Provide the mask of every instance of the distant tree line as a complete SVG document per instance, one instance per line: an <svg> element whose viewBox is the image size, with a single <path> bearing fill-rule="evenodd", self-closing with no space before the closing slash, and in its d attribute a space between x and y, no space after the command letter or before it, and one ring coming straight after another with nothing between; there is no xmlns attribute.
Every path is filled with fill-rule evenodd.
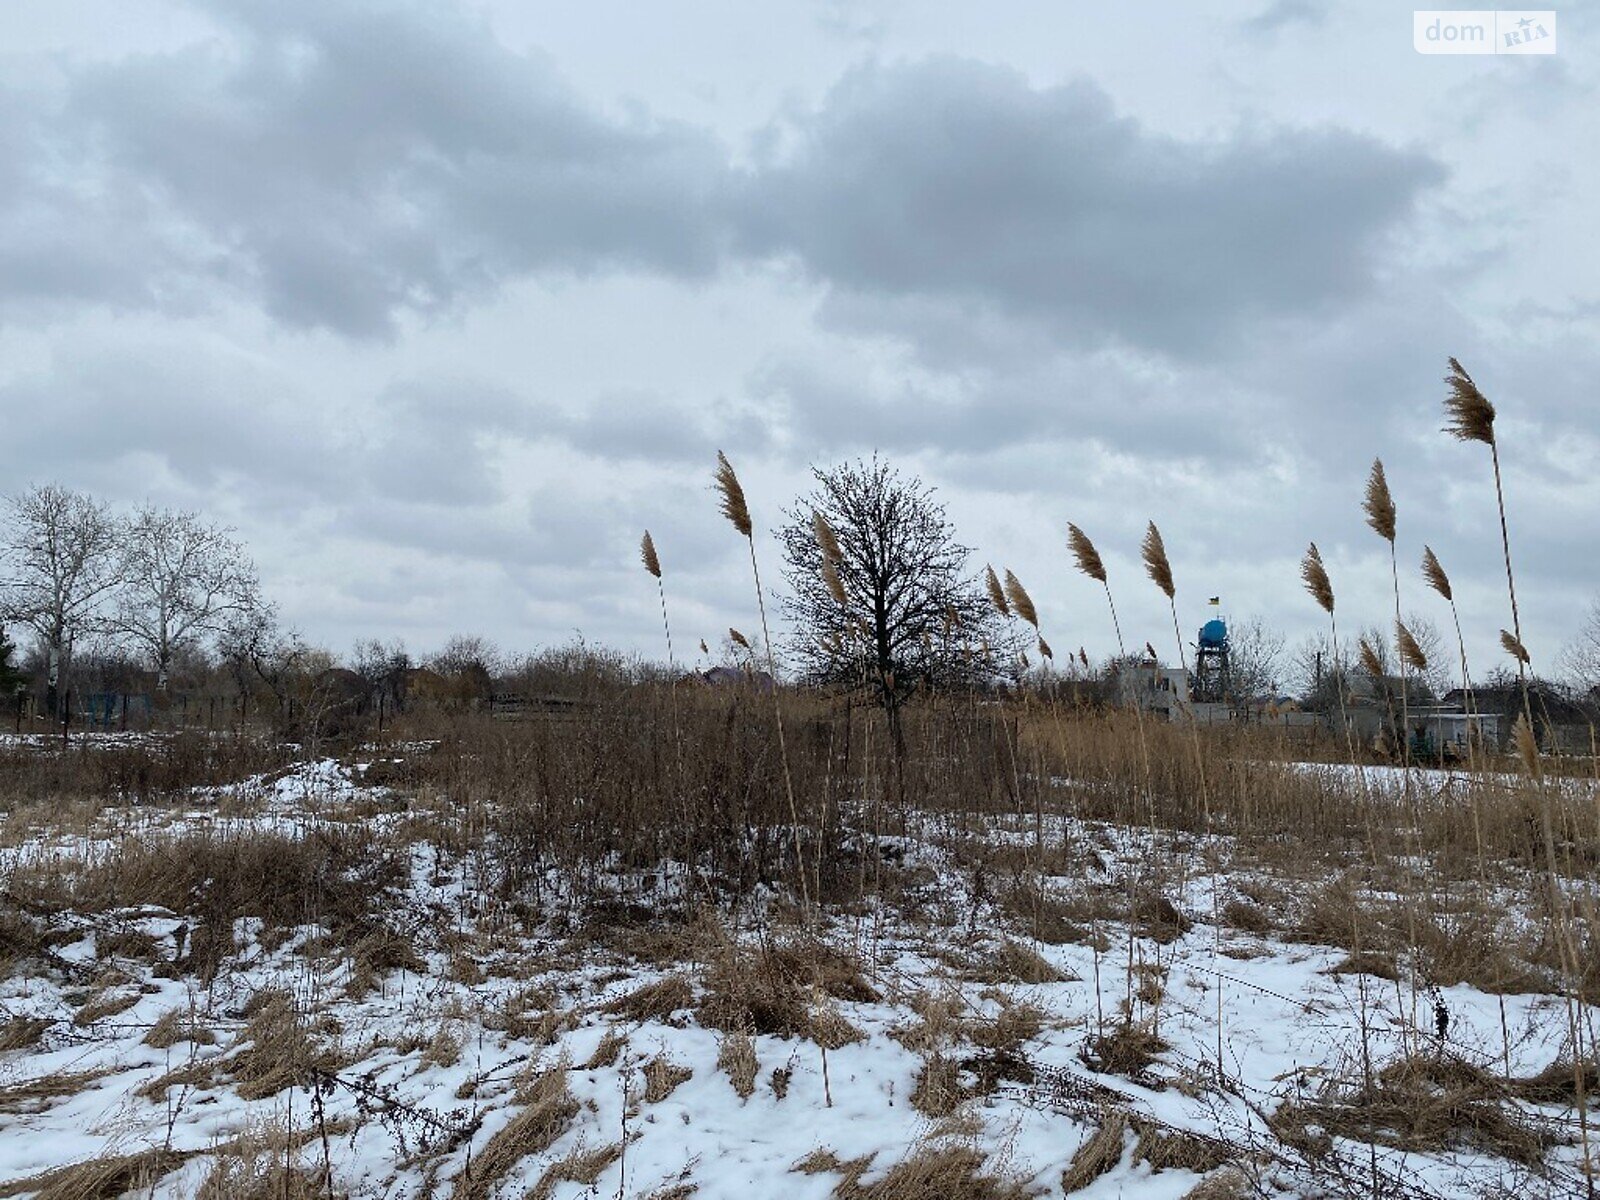
<svg viewBox="0 0 1600 1200"><path fill-rule="evenodd" d="M260 619L265 610L254 565L230 529L205 521L198 514L146 505L125 514L92 496L51 484L34 487L6 502L0 532L0 621L31 631L42 659L46 710L56 714L77 650L87 644L124 650L139 659L153 675L157 692L167 692L174 666L185 656L214 644L232 628Z"/></svg>

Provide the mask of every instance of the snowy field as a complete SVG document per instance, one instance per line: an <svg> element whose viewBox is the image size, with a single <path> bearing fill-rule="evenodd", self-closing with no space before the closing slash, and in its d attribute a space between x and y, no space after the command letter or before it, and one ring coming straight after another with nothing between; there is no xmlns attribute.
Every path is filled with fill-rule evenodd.
<svg viewBox="0 0 1600 1200"><path fill-rule="evenodd" d="M1553 1064L1570 1058L1571 1015L1560 997L1536 991L1497 997L1464 985L1434 989L1337 948L1239 917L1268 893L1292 905L1319 880L1276 880L1226 847L1162 839L1163 860L1189 865L1164 880L1161 901L1114 915L1136 868L1157 854L1152 834L1050 820L1046 844L1093 847L1092 866L1044 880L1041 903L1090 892L1109 898L1104 910L1077 908L1083 927L1044 936L998 904L1001 874L963 869L955 841L939 828L884 844L902 881L900 899L815 919L764 903L668 929L638 921L638 908L688 887L672 875L610 879L617 903L593 914L548 879L536 909L486 905L476 884L484 861L428 837L439 808L363 782L368 764L318 760L166 807L102 812L94 828L38 835L0 851L0 882L76 872L133 843L158 847L259 833L299 844L337 839L405 846L401 876L373 884L381 918L352 945L315 921L275 928L241 917L201 970L199 919L147 905L78 913L17 902L0 933L0 1196L247 1196L287 1161L301 1196L507 1198L985 1197L1582 1196L1582 1128ZM1034 826L996 820L984 837L1026 855ZM1440 1134L1403 1109L1433 1099L1450 1109Z"/></svg>

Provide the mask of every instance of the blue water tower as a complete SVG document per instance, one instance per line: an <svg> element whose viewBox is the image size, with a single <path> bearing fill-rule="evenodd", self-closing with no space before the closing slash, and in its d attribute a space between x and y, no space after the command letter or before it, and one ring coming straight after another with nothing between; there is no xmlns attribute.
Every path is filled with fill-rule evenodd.
<svg viewBox="0 0 1600 1200"><path fill-rule="evenodd" d="M1219 616L1214 616L1201 627L1196 645L1193 697L1195 701L1205 703L1223 703L1228 700L1230 688L1229 667L1229 636L1226 622ZM1215 606L1221 602L1215 598L1210 602Z"/></svg>

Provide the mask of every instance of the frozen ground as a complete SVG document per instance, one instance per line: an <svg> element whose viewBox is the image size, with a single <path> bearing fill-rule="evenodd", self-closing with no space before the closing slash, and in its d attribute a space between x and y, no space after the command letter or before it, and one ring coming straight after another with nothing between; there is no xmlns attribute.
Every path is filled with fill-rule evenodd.
<svg viewBox="0 0 1600 1200"><path fill-rule="evenodd" d="M420 839L409 848L408 878L383 901L383 928L414 951L321 953L317 923L282 931L238 920L232 949L209 980L178 968L200 930L193 919L150 907L23 915L50 934L38 955L15 954L1 987L0 1100L0 1196L65 1195L62 1167L138 1155L137 1193L151 1199L230 1194L215 1162L286 1155L309 1175L331 1167L331 1192L352 1197L753 1197L1062 1195L1065 1172L1088 1165L1109 1134L1111 1152L1072 1194L1088 1198L1214 1196L1580 1196L1580 1129L1572 1106L1507 1097L1498 1107L1542 1149L1523 1160L1466 1123L1440 1147L1378 1145L1283 1114L1314 1110L1336 1084L1398 1060L1497 1076L1533 1076L1561 1057L1570 1020L1559 997L1529 993L1500 999L1464 986L1420 992L1410 982L1339 970L1346 952L1215 924L1211 915L1252 888L1252 873L1202 864L1164 887L1176 908L1138 927L1099 918L1083 941L1034 940L932 833L891 845L905 880L905 904L834 917L808 933L794 917L750 910L675 938L646 929L607 936L553 885L536 915L487 909L474 887L481 864ZM363 770L328 760L195 797L192 806L121 815L113 831L40 838L0 851L0 875L108 854L118 841L228 826L309 840L355 829L384 838L413 816L403 798L362 784ZM1096 846L1098 885L1114 894L1124 873L1152 852L1147 834L1053 823L1047 839ZM1161 1037L1148 1063L1114 1064L1097 1036L1120 1022L1133 991L1132 1013ZM915 1183L913 1168L942 1166L970 1183L973 1171L1015 1192ZM618 880L623 900L672 893L671 881ZM1000 824L991 839L1026 848L1032 831ZM730 1012L748 1018L749 1039L719 1028ZM752 998L790 1001L776 1017ZM1046 881L1065 895L1084 879Z"/></svg>

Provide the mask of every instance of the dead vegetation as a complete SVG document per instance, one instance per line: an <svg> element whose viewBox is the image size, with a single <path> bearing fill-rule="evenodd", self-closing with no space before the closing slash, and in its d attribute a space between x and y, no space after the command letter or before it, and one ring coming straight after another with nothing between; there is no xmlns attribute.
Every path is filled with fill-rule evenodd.
<svg viewBox="0 0 1600 1200"><path fill-rule="evenodd" d="M39 1044L45 1032L52 1026L53 1022L45 1018L16 1016L9 1019L0 1025L0 1053L15 1050L29 1049Z"/></svg>
<svg viewBox="0 0 1600 1200"><path fill-rule="evenodd" d="M381 967L386 960L372 956L384 901L407 878L399 848L331 826L301 837L267 830L190 829L121 841L112 849L23 861L8 879L6 902L30 914L106 914L133 907L146 907L192 917L198 924L171 968L209 982L224 958L232 954L235 923L243 917L259 919L267 931L317 926L329 947L368 947L369 961ZM49 944L12 914L2 925L12 953L40 957ZM381 943L393 952L399 943L385 938Z"/></svg>
<svg viewBox="0 0 1600 1200"><path fill-rule="evenodd" d="M268 1121L257 1124L214 1155L210 1166L195 1195L195 1200L325 1200L334 1193L319 1169L295 1165L296 1152L306 1139L304 1135L292 1135L281 1121Z"/></svg>
<svg viewBox="0 0 1600 1200"><path fill-rule="evenodd" d="M748 1099L755 1092L755 1080L759 1070L759 1064L752 1039L743 1033L732 1033L723 1035L720 1043L717 1064L718 1068L726 1073L735 1092L742 1099Z"/></svg>
<svg viewBox="0 0 1600 1200"><path fill-rule="evenodd" d="M1149 1069L1171 1045L1148 1024L1129 1020L1118 1023L1107 1032L1094 1035L1087 1040L1080 1057L1092 1070L1122 1076L1158 1089L1166 1085L1150 1075Z"/></svg>
<svg viewBox="0 0 1600 1200"><path fill-rule="evenodd" d="M344 1062L340 1053L315 1031L286 990L270 989L256 993L245 1007L246 1024L234 1043L235 1048L223 1062L223 1067L232 1078L239 1095L246 1100L263 1099L295 1085L304 1085L314 1072L335 1073Z"/></svg>
<svg viewBox="0 0 1600 1200"><path fill-rule="evenodd" d="M197 1045L213 1045L216 1041L216 1036L210 1028L198 1022L192 1010L174 1008L163 1013L145 1034L142 1040L145 1044L158 1049L167 1049L182 1043L193 1043Z"/></svg>
<svg viewBox="0 0 1600 1200"><path fill-rule="evenodd" d="M691 1006L695 998L694 988L684 976L674 974L644 985L606 1004L602 1009L605 1013L641 1023L649 1021L665 1022L676 1013Z"/></svg>
<svg viewBox="0 0 1600 1200"><path fill-rule="evenodd" d="M33 1200L117 1200L129 1194L148 1189L182 1165L192 1155L182 1152L159 1148L132 1154L106 1156L67 1166L30 1179L14 1181L0 1189L0 1197L31 1193Z"/></svg>
<svg viewBox="0 0 1600 1200"><path fill-rule="evenodd" d="M705 1027L733 1034L758 1034L811 1040L826 1049L835 1049L862 1039L864 1035L841 1014L834 1000L872 1001L878 993L865 981L858 964L846 952L815 940L763 946L752 949L725 940L713 954L704 978L705 995L695 1010L698 1021Z"/></svg>
<svg viewBox="0 0 1600 1200"><path fill-rule="evenodd" d="M105 1070L104 1071L60 1072L0 1085L0 1114L23 1115L41 1112L59 1099L77 1095L108 1074Z"/></svg>
<svg viewBox="0 0 1600 1200"><path fill-rule="evenodd" d="M497 1185L522 1161L549 1148L570 1125L580 1109L568 1086L566 1065L558 1065L535 1075L518 1088L515 1101L521 1108L502 1129L495 1133L458 1176L452 1195L453 1200L487 1200L496 1194Z"/></svg>
<svg viewBox="0 0 1600 1200"><path fill-rule="evenodd" d="M262 945L346 966L349 996L366 997L395 973L422 974L442 960L464 985L532 976L595 946L630 953L665 972L595 1008L594 994L540 983L497 990L483 1024L511 1041L547 1046L581 1020L698 1025L721 1032L717 1064L738 1097L787 1097L797 1061L760 1063L756 1038L804 1039L833 1051L864 1037L852 1005L907 1001L891 978L817 935L792 907L751 923L750 897L781 895L797 867L769 723L712 694L683 701L684 790L669 794L661 778L672 717L660 690L604 691L567 722L507 727L465 718L444 730L443 746L400 773L420 794L401 824L379 837L328 819L299 834L230 828L155 830L21 861L0 895L0 968L67 972L60 948L93 934L94 959L78 949L73 1032L108 1023L137 1001L141 972L206 981L239 958L235 927L258 920ZM1110 926L1162 948L1191 939L1212 914L1179 908L1180 884L1201 829L1193 751L1164 728L1148 728L1155 777L1147 798L1132 732L1122 717L1086 708L1047 722L1034 709L932 704L905 712L909 762L892 805L866 787L889 763L861 750L861 731L818 697L779 697L795 735L791 760L804 859L823 913L926 915L939 958L962 983L992 984L984 1017L970 999L930 993L909 998L918 1016L892 1033L923 1059L908 1100L932 1121L962 1116L964 1103L1029 1076L1028 1045L1045 1032L1051 987L1070 981L1042 946L1080 942L1111 954ZM1549 914L1548 889L1525 873L1535 858L1527 813L1506 802L1483 819L1480 850L1464 851L1459 812L1354 806L1353 787L1287 771L1284 748L1226 729L1201 742L1219 826L1235 837L1252 876L1220 911L1226 928L1344 950L1332 972L1510 992L1556 987L1564 948L1501 919L1509 908ZM1541 1161L1547 1135L1507 1102L1573 1106L1600 1086L1593 1068L1561 1063L1522 1081L1415 1061L1279 1109L1273 1124L1287 1145L1318 1149L1330 1133L1413 1150L1480 1148L1529 1165ZM338 1035L283 991L258 995L225 1052L179 1065L139 1091L154 1101L229 1083L247 1100L271 1097L343 1062ZM1184 985L1156 961L1105 964L1115 997L1126 969L1137 1002L1088 1039L1083 1060L1096 1070L1160 1088L1173 1076L1153 1070L1169 1048L1153 1017ZM454 1183L459 1197L486 1197L527 1157L548 1148L573 1119L572 1096L533 1082L516 1095L521 1110ZM1067 1176L1107 1158L1150 1166L1204 1171L1217 1197L1239 1191L1215 1144L1126 1119L1113 1137L1102 1129ZM980 1161L920 1154L918 1170L835 1162L844 1196L1009 1195ZM427 839L447 862L472 862L478 891L432 926L387 904L409 875L412 842ZM1078 812L1151 833L1149 874L1104 828L1067 846L1031 839L1033 805L1051 820ZM0 1088L0 1112L28 1114L95 1082L92 1073ZM144 1035L157 1050L215 1042L210 1024L174 1009ZM1557 845L1578 865L1593 860L1592 815L1556 801ZM552 1164L538 1186L594 1182L623 1142ZM442 1025L406 1044L419 1061L445 1067L464 1055L459 1034ZM646 1103L670 1097L688 1070L657 1054L643 1066ZM17 1016L0 1025L0 1051L35 1047L57 1021ZM914 859L928 845L954 848L975 900ZM128 924L143 908L185 919L175 938L156 938ZM628 1034L607 1028L584 1069L615 1067ZM1594 970L1592 931L1574 926L1578 975ZM272 1195L325 1185L305 1172L274 1178ZM515 939L557 929L540 962ZM218 1183L214 1194L255 1194L247 1172ZM1018 755L1016 763L958 750L980 744ZM611 990L637 962L590 978ZM1481 870L1498 888L1491 902L1474 890ZM1059 774L1082 782L1069 792L1040 783ZM1424 862L1430 887L1407 890Z"/></svg>
<svg viewBox="0 0 1600 1200"><path fill-rule="evenodd" d="M647 1062L643 1070L645 1085L643 1097L645 1103L656 1104L664 1100L683 1083L693 1077L693 1070L672 1061L664 1055L658 1055Z"/></svg>
<svg viewBox="0 0 1600 1200"><path fill-rule="evenodd" d="M1108 1173L1120 1163L1125 1152L1127 1120L1121 1113L1108 1113L1097 1128L1078 1149L1063 1174L1061 1182L1063 1190L1068 1195L1086 1188L1103 1175Z"/></svg>
<svg viewBox="0 0 1600 1200"><path fill-rule="evenodd" d="M523 1200L548 1200L559 1182L577 1183L591 1189L595 1188L601 1175L623 1156L622 1143L613 1143L590 1150L576 1149L550 1165Z"/></svg>
<svg viewBox="0 0 1600 1200"><path fill-rule="evenodd" d="M983 1155L968 1147L933 1144L914 1146L907 1155L870 1182L862 1182L873 1171L876 1155L842 1161L830 1150L818 1149L794 1165L794 1170L804 1174L837 1174L842 1177L831 1193L835 1200L1029 1200L1034 1194L1022 1182L986 1171L988 1165Z"/></svg>
<svg viewBox="0 0 1600 1200"><path fill-rule="evenodd" d="M1328 1084L1316 1098L1283 1103L1272 1116L1275 1133L1286 1143L1316 1158L1326 1153L1328 1135L1377 1143L1410 1152L1477 1149L1525 1166L1540 1164L1548 1144L1548 1134L1509 1102L1522 1089L1458 1056L1428 1054L1397 1058L1378 1069L1370 1085L1341 1081ZM1539 1084L1527 1082L1523 1085L1537 1092Z"/></svg>

